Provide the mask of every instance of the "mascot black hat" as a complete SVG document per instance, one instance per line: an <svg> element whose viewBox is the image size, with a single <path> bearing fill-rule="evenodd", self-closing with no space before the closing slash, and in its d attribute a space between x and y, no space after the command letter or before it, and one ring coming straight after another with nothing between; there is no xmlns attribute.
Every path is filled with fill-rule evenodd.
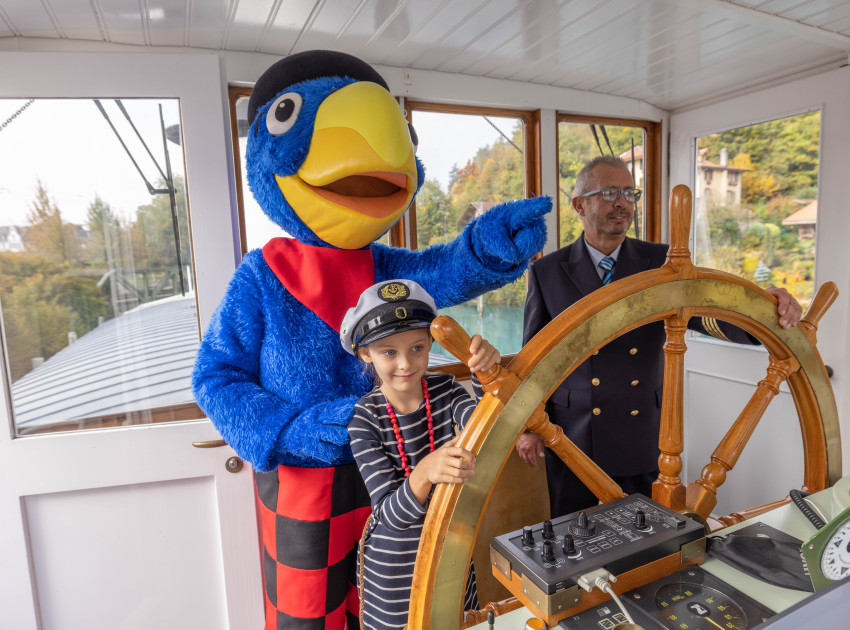
<svg viewBox="0 0 850 630"><path fill-rule="evenodd" d="M253 122L258 110L283 90L302 81L333 75L344 76L361 81L375 82L389 91L387 83L370 65L356 57L345 53L327 50L311 50L291 55L280 60L268 68L257 81L250 96L248 107L248 118L249 124Z"/></svg>

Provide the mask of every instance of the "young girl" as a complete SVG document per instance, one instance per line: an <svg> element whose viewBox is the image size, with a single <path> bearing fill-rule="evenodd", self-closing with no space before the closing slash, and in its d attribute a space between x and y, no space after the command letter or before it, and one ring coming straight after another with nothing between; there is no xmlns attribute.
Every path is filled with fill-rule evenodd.
<svg viewBox="0 0 850 630"><path fill-rule="evenodd" d="M474 473L475 457L471 452L456 446L455 424L462 429L476 405L465 389L448 374L425 375L431 346L430 323L437 315L433 299L417 283L407 280L391 280L366 289L353 309L349 309L341 328L341 340L346 350L358 356L375 371L377 386L355 406L354 416L348 428L354 456L370 495L373 513L363 540L361 576L361 622L364 630L401 629L407 623L412 576L427 506L435 483L464 483ZM499 360L499 352L477 334L471 341L469 366L472 371L486 370ZM465 609L478 608L474 572L470 566L465 597Z"/></svg>

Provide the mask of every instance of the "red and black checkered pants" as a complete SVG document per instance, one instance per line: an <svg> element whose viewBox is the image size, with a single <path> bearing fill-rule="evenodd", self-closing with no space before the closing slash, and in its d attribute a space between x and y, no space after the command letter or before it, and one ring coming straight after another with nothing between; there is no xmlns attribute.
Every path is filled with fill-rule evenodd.
<svg viewBox="0 0 850 630"><path fill-rule="evenodd" d="M301 468L282 466L273 472L255 474L259 508L262 524L266 613L265 630L338 630L359 628L359 602L355 575L357 547L365 523L371 511L369 496L356 465L350 464L328 468Z"/></svg>

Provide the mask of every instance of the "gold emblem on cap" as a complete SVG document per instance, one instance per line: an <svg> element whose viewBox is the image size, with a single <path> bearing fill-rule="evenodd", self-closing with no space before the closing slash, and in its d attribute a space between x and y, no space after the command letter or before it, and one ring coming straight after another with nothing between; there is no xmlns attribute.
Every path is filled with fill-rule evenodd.
<svg viewBox="0 0 850 630"><path fill-rule="evenodd" d="M396 301L406 299L409 295L409 290L407 286L401 283L389 283L379 287L379 296L386 301Z"/></svg>

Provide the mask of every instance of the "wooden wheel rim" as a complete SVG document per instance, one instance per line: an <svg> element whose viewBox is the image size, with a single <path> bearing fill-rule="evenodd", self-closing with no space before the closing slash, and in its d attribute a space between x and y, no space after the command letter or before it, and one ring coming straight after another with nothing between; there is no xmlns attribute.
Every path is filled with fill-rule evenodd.
<svg viewBox="0 0 850 630"><path fill-rule="evenodd" d="M424 566L426 570L414 572L408 628L459 628L465 576L480 518L489 499L489 492L531 414L571 372L596 350L613 338L643 324L664 319L693 308L689 315L716 317L733 323L759 339L771 354L782 360L793 355L802 367L787 379L800 417L805 458L804 485L811 490L821 489L841 477L840 437L837 411L828 377L813 341L799 326L786 331L776 323L775 300L757 286L727 273L691 267L679 272L669 264L604 287L558 316L519 353L509 368L522 381L504 404L485 394L459 444L477 454L476 475L464 485L439 485L433 496L420 543L417 567ZM801 409L814 409L816 418L802 416Z"/></svg>

